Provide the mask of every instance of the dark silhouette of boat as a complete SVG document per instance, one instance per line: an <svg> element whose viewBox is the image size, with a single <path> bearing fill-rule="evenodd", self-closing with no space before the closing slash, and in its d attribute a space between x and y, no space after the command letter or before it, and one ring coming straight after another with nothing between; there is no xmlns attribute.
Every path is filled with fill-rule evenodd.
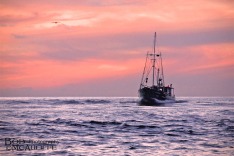
<svg viewBox="0 0 234 156"><path fill-rule="evenodd" d="M173 89L172 84L165 86L164 76L163 72L162 55L160 51L160 53L156 53L156 31L154 37L154 42L153 53L151 53L147 52L144 70L143 71L142 77L139 90L138 90L140 98L139 104L144 105L153 105L164 104L170 102L175 102L174 87ZM151 83L148 82L151 81Z"/></svg>

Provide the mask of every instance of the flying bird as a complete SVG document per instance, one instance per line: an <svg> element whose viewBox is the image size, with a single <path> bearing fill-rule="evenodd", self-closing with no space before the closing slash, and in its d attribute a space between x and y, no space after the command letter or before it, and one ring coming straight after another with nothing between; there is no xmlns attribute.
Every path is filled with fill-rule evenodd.
<svg viewBox="0 0 234 156"><path fill-rule="evenodd" d="M53 21L55 22L51 22L57 24L61 22Z"/></svg>

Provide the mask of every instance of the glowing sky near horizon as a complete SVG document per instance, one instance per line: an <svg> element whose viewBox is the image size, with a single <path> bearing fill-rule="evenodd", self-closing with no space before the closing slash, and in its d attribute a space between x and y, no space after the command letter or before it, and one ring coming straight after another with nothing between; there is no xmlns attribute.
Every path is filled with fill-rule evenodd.
<svg viewBox="0 0 234 156"><path fill-rule="evenodd" d="M177 96L234 96L234 3L230 0L199 0L195 1L179 0L117 0L85 0L58 0L54 1L46 0L35 1L19 0L0 0L0 96L136 96L144 64L146 51L152 51L154 31L157 31L157 49L163 53L166 83L175 85Z"/></svg>

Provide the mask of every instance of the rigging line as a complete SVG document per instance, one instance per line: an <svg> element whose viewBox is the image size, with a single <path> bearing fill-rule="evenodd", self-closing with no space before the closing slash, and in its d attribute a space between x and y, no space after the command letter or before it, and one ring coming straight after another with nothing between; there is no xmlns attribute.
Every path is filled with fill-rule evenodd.
<svg viewBox="0 0 234 156"><path fill-rule="evenodd" d="M145 78L147 78L150 72L150 69L146 63L146 65L145 74L143 75L142 84L145 84ZM147 61L147 63L148 63L148 62Z"/></svg>
<svg viewBox="0 0 234 156"><path fill-rule="evenodd" d="M157 59L155 60L156 62L158 68L159 66L159 64Z"/></svg>
<svg viewBox="0 0 234 156"><path fill-rule="evenodd" d="M148 79L149 74L148 72L146 79L147 77Z"/></svg>
<svg viewBox="0 0 234 156"><path fill-rule="evenodd" d="M152 68L152 66L149 66L147 72L146 77L148 77Z"/></svg>
<svg viewBox="0 0 234 156"><path fill-rule="evenodd" d="M147 52L145 64L142 76L140 87L140 89L143 82L145 71L147 63L148 55L149 52Z"/></svg>
<svg viewBox="0 0 234 156"><path fill-rule="evenodd" d="M145 73L148 73L148 71L150 67L148 64L149 64L149 60L148 62L149 58L146 63L146 66Z"/></svg>
<svg viewBox="0 0 234 156"><path fill-rule="evenodd" d="M150 63L150 65L148 67L146 77L147 79L151 71L152 67L152 63Z"/></svg>
<svg viewBox="0 0 234 156"><path fill-rule="evenodd" d="M162 61L162 55L160 51L160 55L161 67L161 71L163 83L163 85L165 85L164 78L163 66Z"/></svg>

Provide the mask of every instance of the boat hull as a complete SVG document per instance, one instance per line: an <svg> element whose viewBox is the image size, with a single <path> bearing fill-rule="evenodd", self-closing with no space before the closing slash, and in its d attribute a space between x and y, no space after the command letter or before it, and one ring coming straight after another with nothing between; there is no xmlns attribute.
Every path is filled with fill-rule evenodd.
<svg viewBox="0 0 234 156"><path fill-rule="evenodd" d="M174 96L170 96L166 93L161 90L157 88L153 88L146 87L139 89L139 95L141 99L140 98L139 104L142 105L161 105L167 103L171 103L175 101L175 97Z"/></svg>

